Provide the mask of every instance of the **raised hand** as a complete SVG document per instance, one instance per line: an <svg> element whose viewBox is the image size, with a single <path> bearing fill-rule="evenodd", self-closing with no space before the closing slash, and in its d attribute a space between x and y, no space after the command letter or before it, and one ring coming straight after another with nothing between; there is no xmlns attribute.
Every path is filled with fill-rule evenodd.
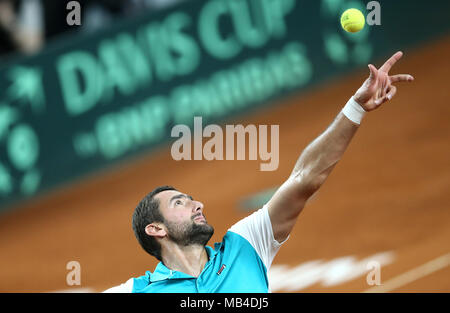
<svg viewBox="0 0 450 313"><path fill-rule="evenodd" d="M363 84L357 91L354 96L355 101L359 103L363 107L365 111L371 111L378 108L384 103L392 98L396 94L397 88L392 84L398 82L410 82L414 80L414 77L408 74L400 74L389 76L389 72L393 65L402 57L403 53L399 50L378 69L370 63L368 66L370 71L370 75Z"/></svg>

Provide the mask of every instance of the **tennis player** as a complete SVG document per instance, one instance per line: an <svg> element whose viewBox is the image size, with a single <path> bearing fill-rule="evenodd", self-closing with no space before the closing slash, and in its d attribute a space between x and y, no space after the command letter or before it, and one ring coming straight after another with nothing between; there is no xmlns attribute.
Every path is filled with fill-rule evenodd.
<svg viewBox="0 0 450 313"><path fill-rule="evenodd" d="M158 187L141 200L133 215L133 229L140 244L145 251L160 261L153 272L147 271L143 276L132 278L120 285L109 289L104 292L163 293L181 292L186 293L216 293L221 292L234 293L255 292L262 293L271 292L267 273L277 252L287 239L307 201L323 184L343 154L358 129L365 114L378 108L393 98L397 91L393 83L414 81L413 77L407 74L389 75L390 68L402 57L402 52L397 52L378 69L369 63L370 75L343 108L328 128L305 148L299 157L291 174L269 201L263 207L230 227L221 241L212 247L206 245L215 231L205 218L204 204L188 195L169 186Z"/></svg>

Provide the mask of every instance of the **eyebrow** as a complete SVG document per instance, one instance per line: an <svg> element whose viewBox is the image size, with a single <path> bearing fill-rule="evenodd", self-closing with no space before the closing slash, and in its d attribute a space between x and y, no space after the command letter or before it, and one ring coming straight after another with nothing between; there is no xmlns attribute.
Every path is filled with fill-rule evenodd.
<svg viewBox="0 0 450 313"><path fill-rule="evenodd" d="M183 198L187 198L191 200L193 200L192 196L187 195L183 194L179 194L174 196L169 200L169 203L173 203L171 202L177 199Z"/></svg>

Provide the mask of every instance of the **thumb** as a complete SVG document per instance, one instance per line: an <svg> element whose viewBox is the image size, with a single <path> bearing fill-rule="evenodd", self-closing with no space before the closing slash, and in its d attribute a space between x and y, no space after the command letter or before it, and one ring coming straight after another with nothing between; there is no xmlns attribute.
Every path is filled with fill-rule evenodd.
<svg viewBox="0 0 450 313"><path fill-rule="evenodd" d="M378 70L371 64L368 65L370 72L369 80L371 83L375 81L378 74Z"/></svg>

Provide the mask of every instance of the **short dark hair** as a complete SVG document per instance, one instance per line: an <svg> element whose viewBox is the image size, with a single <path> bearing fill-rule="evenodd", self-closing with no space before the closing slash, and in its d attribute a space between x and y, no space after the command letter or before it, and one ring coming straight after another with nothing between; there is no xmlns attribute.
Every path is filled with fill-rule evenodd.
<svg viewBox="0 0 450 313"><path fill-rule="evenodd" d="M160 223L164 223L164 219L159 208L159 200L154 198L160 192L168 190L177 190L171 186L161 186L156 188L143 198L135 209L133 214L132 223L133 230L138 241L141 246L146 252L155 257L160 261L162 261L161 250L161 246L154 237L146 234L145 229L148 224L155 222Z"/></svg>

